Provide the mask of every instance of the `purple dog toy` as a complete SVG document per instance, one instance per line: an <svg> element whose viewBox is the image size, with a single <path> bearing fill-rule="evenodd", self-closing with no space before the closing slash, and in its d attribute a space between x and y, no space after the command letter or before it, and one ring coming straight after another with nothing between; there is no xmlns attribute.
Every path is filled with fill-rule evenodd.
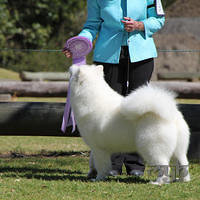
<svg viewBox="0 0 200 200"><path fill-rule="evenodd" d="M76 36L71 38L65 43L64 51L66 49L70 51L72 53L73 63L73 64L80 65L86 64L86 55L91 51L93 46L91 41L85 37L80 36Z"/></svg>
<svg viewBox="0 0 200 200"><path fill-rule="evenodd" d="M76 36L71 38L65 43L64 51L65 50L69 50L72 54L72 60L73 64L79 65L83 65L86 64L86 55L91 51L93 46L91 41L85 37L80 36ZM75 130L76 123L75 122L73 111L71 110L70 101L70 82L72 81L69 81L69 85L68 90L67 99L64 111L63 119L61 128L62 132L65 132L67 127L71 125L73 126L72 132L76 131Z"/></svg>

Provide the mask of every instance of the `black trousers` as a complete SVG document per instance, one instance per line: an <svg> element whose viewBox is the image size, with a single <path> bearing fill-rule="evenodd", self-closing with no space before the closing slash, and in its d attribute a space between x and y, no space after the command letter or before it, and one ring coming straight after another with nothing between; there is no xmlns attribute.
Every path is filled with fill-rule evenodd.
<svg viewBox="0 0 200 200"><path fill-rule="evenodd" d="M119 63L120 64L102 63L98 62L94 62L95 64L104 66L104 70L105 78L106 81L110 86L113 89L124 96L128 95L130 92L143 85L148 83L150 81L154 67L154 62L153 58L137 62L131 63L130 60L127 46L125 46L121 48L120 60ZM136 153L116 153L111 156L112 165L112 169L118 171L121 175L122 171L122 166L124 162L128 175L131 170L135 169L143 171L145 170L143 159Z"/></svg>

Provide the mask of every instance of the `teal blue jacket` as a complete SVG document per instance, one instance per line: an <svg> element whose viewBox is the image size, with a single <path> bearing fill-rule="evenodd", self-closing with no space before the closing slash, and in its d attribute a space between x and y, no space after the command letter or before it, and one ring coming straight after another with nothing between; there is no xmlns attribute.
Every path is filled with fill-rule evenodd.
<svg viewBox="0 0 200 200"><path fill-rule="evenodd" d="M131 62L135 62L143 60L150 58L157 57L157 51L152 37L154 33L161 29L164 24L165 18L166 17L158 15L156 11L156 7L154 3L155 0L87 0L88 13L87 20L82 30L79 35L86 37L92 41L93 41L97 38L94 51L94 55L93 60L98 62L111 63L119 63L120 52L124 37L127 33L127 45L128 45ZM124 26L121 21L125 15L132 18L133 20L140 21L144 22L145 31L135 31L128 33L124 30ZM122 1L127 1L126 8L123 8Z"/></svg>

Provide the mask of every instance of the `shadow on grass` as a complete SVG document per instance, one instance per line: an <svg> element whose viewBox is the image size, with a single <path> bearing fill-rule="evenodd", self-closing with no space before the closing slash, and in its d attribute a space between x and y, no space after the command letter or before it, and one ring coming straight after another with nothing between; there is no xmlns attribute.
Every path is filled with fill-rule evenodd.
<svg viewBox="0 0 200 200"><path fill-rule="evenodd" d="M188 163L199 164L200 164L200 159L194 159L196 160L193 159L188 161L190 162Z"/></svg>
<svg viewBox="0 0 200 200"><path fill-rule="evenodd" d="M72 174L83 174L79 171L74 171L58 169L57 168L53 169L42 168L26 167L0 167L0 173L11 173L13 172L18 174L19 175L21 173L31 172L32 174L43 173L47 174L58 173L63 174L67 173Z"/></svg>
<svg viewBox="0 0 200 200"><path fill-rule="evenodd" d="M149 182L149 180L148 180L143 177L129 176L124 178L118 177L114 179L110 179L113 181L113 180L117 182L131 184L129 183L141 184L145 184Z"/></svg>
<svg viewBox="0 0 200 200"><path fill-rule="evenodd" d="M72 181L91 182L93 182L92 181L88 179L86 174L79 171L56 169L39 168L29 167L0 167L1 178L17 178L36 179L50 181L63 180L63 181L67 180ZM130 177L110 177L104 182L118 182L125 183L130 184L128 183L144 184L149 182L149 181L139 177L128 176Z"/></svg>
<svg viewBox="0 0 200 200"><path fill-rule="evenodd" d="M57 180L67 180L65 179L74 180L82 180L87 179L85 175L81 176L79 176L83 173L79 171L65 170L55 168L55 169L40 168L28 167L0 167L1 178L2 177L18 178L37 179L46 180L50 181Z"/></svg>
<svg viewBox="0 0 200 200"><path fill-rule="evenodd" d="M89 156L89 152L87 151L66 151L68 152L62 151L46 151L42 150L41 152L34 154L28 154L20 152L11 152L13 151L9 152L11 153L5 154L0 155L0 158L18 158L35 157L56 157L73 156Z"/></svg>

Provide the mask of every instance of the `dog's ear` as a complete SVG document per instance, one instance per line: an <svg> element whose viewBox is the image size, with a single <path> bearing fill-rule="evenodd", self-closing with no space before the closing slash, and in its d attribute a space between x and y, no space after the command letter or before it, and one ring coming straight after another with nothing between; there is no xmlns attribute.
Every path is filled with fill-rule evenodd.
<svg viewBox="0 0 200 200"><path fill-rule="evenodd" d="M103 65L98 65L96 66L99 71L103 71Z"/></svg>
<svg viewBox="0 0 200 200"><path fill-rule="evenodd" d="M97 72L103 76L104 72L103 71L103 65L98 65L97 64L96 69L99 71Z"/></svg>

